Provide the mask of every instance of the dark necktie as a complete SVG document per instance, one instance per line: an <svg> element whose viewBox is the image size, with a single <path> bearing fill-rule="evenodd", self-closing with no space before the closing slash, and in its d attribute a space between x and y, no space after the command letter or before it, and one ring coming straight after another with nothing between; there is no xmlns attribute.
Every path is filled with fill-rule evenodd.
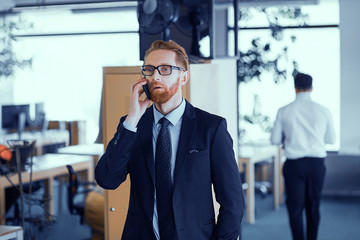
<svg viewBox="0 0 360 240"><path fill-rule="evenodd" d="M173 213L172 200L172 194L171 171L170 163L171 157L171 144L170 133L168 127L170 122L164 117L158 122L162 125L157 139L155 161L155 175L156 195L158 216L158 220L160 236L160 240L171 240L175 239L175 226Z"/></svg>

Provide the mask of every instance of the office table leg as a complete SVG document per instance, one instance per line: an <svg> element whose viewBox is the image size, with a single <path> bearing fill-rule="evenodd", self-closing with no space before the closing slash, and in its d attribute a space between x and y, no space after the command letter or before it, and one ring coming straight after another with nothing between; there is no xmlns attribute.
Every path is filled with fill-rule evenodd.
<svg viewBox="0 0 360 240"><path fill-rule="evenodd" d="M280 176L280 159L279 154L277 154L274 156L273 169L274 167L273 172L274 172L273 177L273 189L274 205L274 209L278 209L279 208L280 198Z"/></svg>
<svg viewBox="0 0 360 240"><path fill-rule="evenodd" d="M24 231L23 231L22 227L14 226L9 226L1 225L0 228L0 240L23 240L24 238Z"/></svg>
<svg viewBox="0 0 360 240"><path fill-rule="evenodd" d="M246 180L248 184L248 189L246 190L247 200L247 218L248 222L252 224L255 223L255 180L254 182L255 176L254 177L255 173L254 165L250 159L247 159L246 164Z"/></svg>
<svg viewBox="0 0 360 240"><path fill-rule="evenodd" d="M22 228L20 231L19 229L16 233L16 240L23 240L24 238L24 232Z"/></svg>
<svg viewBox="0 0 360 240"><path fill-rule="evenodd" d="M279 197L279 203L281 204L283 203L284 191L284 181L282 173L282 169L283 165L281 161L280 166L280 188L279 192L280 190Z"/></svg>
<svg viewBox="0 0 360 240"><path fill-rule="evenodd" d="M95 181L94 180L94 176L95 166L94 168L95 164L95 160L96 162L98 161L98 157L94 157L94 162L88 164L90 165L87 171L87 177L89 182Z"/></svg>
<svg viewBox="0 0 360 240"><path fill-rule="evenodd" d="M52 218L54 213L53 210L53 202L54 201L50 200L53 196L53 178L49 178L45 180L44 179L45 191L45 197L46 201L45 204L46 214L46 218L48 221L52 221L53 220Z"/></svg>
<svg viewBox="0 0 360 240"><path fill-rule="evenodd" d="M1 187L0 190L0 225L5 225L5 213L6 215L5 210L5 188Z"/></svg>
<svg viewBox="0 0 360 240"><path fill-rule="evenodd" d="M284 181L282 172L283 166L283 159L284 161L283 151L281 147L280 146L278 155L279 159L279 204L281 204L283 203L284 187Z"/></svg>

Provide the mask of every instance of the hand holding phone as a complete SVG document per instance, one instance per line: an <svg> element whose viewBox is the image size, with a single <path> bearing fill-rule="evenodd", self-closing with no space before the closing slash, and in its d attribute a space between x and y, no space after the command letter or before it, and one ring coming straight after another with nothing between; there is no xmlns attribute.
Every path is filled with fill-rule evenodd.
<svg viewBox="0 0 360 240"><path fill-rule="evenodd" d="M133 126L136 127L140 119L145 112L149 105L150 94L149 87L147 83L145 78L142 78L133 83L130 98L129 111L125 121L126 121ZM143 94L145 91L146 98L143 98Z"/></svg>
<svg viewBox="0 0 360 240"><path fill-rule="evenodd" d="M142 86L145 93L148 99L151 100L149 89L148 83L146 83L146 84Z"/></svg>

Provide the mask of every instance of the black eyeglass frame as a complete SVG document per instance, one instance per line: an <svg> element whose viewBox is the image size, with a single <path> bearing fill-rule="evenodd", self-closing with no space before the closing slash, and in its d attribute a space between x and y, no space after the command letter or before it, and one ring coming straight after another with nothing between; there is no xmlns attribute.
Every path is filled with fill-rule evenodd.
<svg viewBox="0 0 360 240"><path fill-rule="evenodd" d="M152 76L155 72L155 70L157 70L159 74L163 76L167 76L172 74L172 70L174 69L177 70L184 71L186 70L180 67L169 65L160 65L156 67L151 65L144 65L142 66L141 67L141 73L145 76ZM161 68L162 67L169 67L170 69L170 73L168 74L163 74L161 73L159 68ZM151 75L147 74L144 73L144 67L150 67L154 69Z"/></svg>

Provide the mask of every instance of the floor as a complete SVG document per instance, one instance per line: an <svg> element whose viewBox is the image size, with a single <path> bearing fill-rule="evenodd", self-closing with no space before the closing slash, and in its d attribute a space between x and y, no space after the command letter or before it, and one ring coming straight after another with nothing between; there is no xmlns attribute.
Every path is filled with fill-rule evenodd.
<svg viewBox="0 0 360 240"><path fill-rule="evenodd" d="M66 196L67 196L65 186L62 187L63 192L61 200L58 198L59 194L59 183L54 182L54 208L55 212L54 221L50 223L44 219L44 210L38 206L34 206L31 208L33 220L31 225L27 220L25 223L25 240L91 240L91 229L86 225L81 225L79 216L70 214L67 207ZM322 201L321 210L322 218L319 231L319 240L360 240L360 229L358 226L360 222L360 197L343 197L325 196ZM283 203L278 210L272 210L272 195L263 198L260 194L256 194L256 220L255 224L248 224L245 218L242 224L242 240L291 240L290 230L288 223L286 207ZM13 209L10 209L6 217L11 217Z"/></svg>
<svg viewBox="0 0 360 240"><path fill-rule="evenodd" d="M91 240L91 228L85 224L80 224L80 217L77 215L71 215L68 209L67 200L67 192L66 186L62 186L62 199L59 198L59 193L60 185L58 181L54 181L53 197L54 211L54 215L53 217L54 221L50 222L45 219L45 213L42 202L33 202L31 209L31 221L29 221L28 205L26 203L24 209L26 218L28 218L24 223L25 229L25 236L24 240ZM6 216L7 218L12 218L14 215L14 206L11 207ZM42 196L43 192L41 190L33 194L33 198L41 198L38 196ZM14 221L10 219L7 224L21 225L21 221ZM18 203L20 204L20 199L18 199Z"/></svg>

